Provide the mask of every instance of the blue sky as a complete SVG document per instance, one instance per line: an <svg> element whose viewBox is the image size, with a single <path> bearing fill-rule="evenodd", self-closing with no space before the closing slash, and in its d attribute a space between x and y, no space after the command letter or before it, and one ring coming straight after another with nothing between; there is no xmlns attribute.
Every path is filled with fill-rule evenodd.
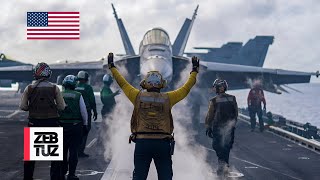
<svg viewBox="0 0 320 180"><path fill-rule="evenodd" d="M218 47L229 41L238 41L245 42L257 35L275 35L274 44L270 46L269 52L266 59L265 67L305 71L314 71L320 68L319 52L320 44L319 38L320 22L320 1L314 0L227 0L161 0L113 0L119 15L122 18L136 52L138 52L138 46L145 32L152 27L161 27L168 30L172 44L185 18L191 17L196 5L200 4L198 15L196 20L187 45L186 51L191 51L193 46L207 46ZM1 0L0 10L2 14L0 24L0 51L16 59L33 63L44 61L51 63L61 60L82 61L97 60L111 51L122 54L124 50L109 0L42 0L40 6L37 0ZM75 41L26 41L26 15L27 11L80 11L81 21L81 40Z"/></svg>

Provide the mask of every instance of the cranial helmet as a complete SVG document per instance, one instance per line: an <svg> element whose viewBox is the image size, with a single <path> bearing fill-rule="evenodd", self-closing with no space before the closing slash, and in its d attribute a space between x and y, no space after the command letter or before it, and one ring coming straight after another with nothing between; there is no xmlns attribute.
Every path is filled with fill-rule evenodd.
<svg viewBox="0 0 320 180"><path fill-rule="evenodd" d="M77 77L73 75L67 75L64 79L62 83L62 84L64 87L68 85L72 86L70 87L75 87L77 82Z"/></svg>
<svg viewBox="0 0 320 180"><path fill-rule="evenodd" d="M51 76L52 72L48 64L47 64L43 62L39 63L35 66L33 74L36 79L43 78L49 78Z"/></svg>
<svg viewBox="0 0 320 180"><path fill-rule="evenodd" d="M151 71L149 72L148 72L144 79L141 81L140 86L144 89L148 89L155 88L160 89L166 87L167 81L163 79L161 73L160 75L159 71Z"/></svg>
<svg viewBox="0 0 320 180"><path fill-rule="evenodd" d="M103 82L107 82L111 80L112 78L109 74L105 74L103 77Z"/></svg>
<svg viewBox="0 0 320 180"><path fill-rule="evenodd" d="M227 91L228 89L228 85L226 80L218 79L216 79L213 84L213 88L215 88L217 93L218 91L219 93L219 89L221 86L224 87L224 91Z"/></svg>
<svg viewBox="0 0 320 180"><path fill-rule="evenodd" d="M85 71L79 71L77 75L77 77L80 81L80 79L83 80L88 80L89 76L89 74Z"/></svg>
<svg viewBox="0 0 320 180"><path fill-rule="evenodd" d="M113 78L108 74L105 74L103 77L103 82L105 83L109 83L110 85L113 81Z"/></svg>

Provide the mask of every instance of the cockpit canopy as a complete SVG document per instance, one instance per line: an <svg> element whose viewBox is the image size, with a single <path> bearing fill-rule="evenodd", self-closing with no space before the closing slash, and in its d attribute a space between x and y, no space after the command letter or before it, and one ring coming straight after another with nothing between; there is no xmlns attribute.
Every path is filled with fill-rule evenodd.
<svg viewBox="0 0 320 180"><path fill-rule="evenodd" d="M142 45L156 44L160 44L164 45L169 46L171 45L169 37L166 31L161 28L154 28L150 30L145 33L142 43Z"/></svg>

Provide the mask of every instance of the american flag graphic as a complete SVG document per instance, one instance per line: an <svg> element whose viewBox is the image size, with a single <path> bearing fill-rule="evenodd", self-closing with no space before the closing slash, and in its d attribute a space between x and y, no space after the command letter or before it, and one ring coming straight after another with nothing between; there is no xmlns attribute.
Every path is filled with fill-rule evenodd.
<svg viewBox="0 0 320 180"><path fill-rule="evenodd" d="M27 12L27 39L30 40L76 40L80 39L80 12Z"/></svg>

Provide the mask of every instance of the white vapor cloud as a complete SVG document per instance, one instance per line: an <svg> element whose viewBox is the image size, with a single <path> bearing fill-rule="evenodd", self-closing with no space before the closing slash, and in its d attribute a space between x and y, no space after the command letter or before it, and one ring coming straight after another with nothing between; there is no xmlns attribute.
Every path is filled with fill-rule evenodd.
<svg viewBox="0 0 320 180"><path fill-rule="evenodd" d="M197 0L165 0L161 1L155 0L149 0L141 1L118 0L113 2L124 23L137 54L138 46L145 32L152 27L162 27L167 30L173 43L176 36L185 18L191 17L196 5L200 5L197 18L190 36L186 51L192 51L193 46L209 46L218 47L229 41L238 41L245 42L257 35L275 35L274 44L270 47L264 67L306 71L314 71L320 68L319 53L320 41L316 38L320 27L320 1L314 0L249 0ZM88 1L82 0L44 0L40 2L35 0L13 0L7 1L1 0L0 43L0 51L15 59L31 63L35 63L41 60L52 63L58 60L86 61L99 59L111 51L118 53L125 53L113 14L110 0L92 0ZM26 40L26 15L27 11L80 11L81 23L81 40L69 41L36 41Z"/></svg>

